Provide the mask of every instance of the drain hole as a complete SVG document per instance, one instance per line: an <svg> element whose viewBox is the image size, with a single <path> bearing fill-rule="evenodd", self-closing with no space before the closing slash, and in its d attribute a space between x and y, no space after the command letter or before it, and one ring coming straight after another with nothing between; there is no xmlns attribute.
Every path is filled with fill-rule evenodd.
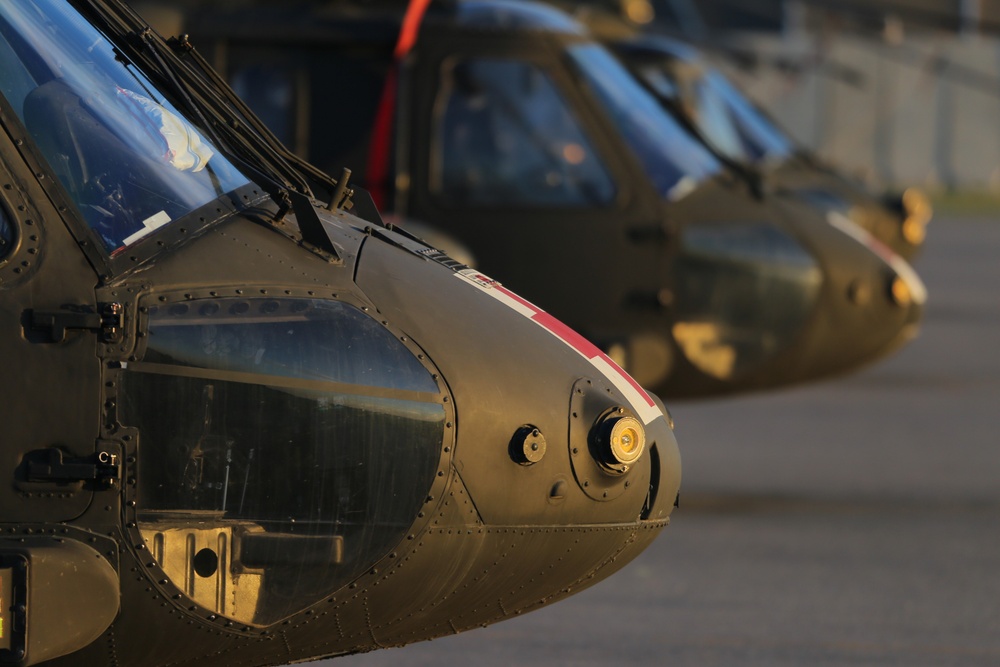
<svg viewBox="0 0 1000 667"><path fill-rule="evenodd" d="M196 553L193 559L193 566L197 575L204 578L213 576L218 571L219 560L217 554L211 549L205 548Z"/></svg>

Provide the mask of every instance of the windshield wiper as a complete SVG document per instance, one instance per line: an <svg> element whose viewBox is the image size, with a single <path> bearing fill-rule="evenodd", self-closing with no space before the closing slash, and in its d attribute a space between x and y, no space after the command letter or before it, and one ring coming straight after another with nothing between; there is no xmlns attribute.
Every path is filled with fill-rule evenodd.
<svg viewBox="0 0 1000 667"><path fill-rule="evenodd" d="M197 70L192 81L181 82L174 77L177 86L183 88L189 85L199 86L219 108L215 110L216 127L225 135L225 146L238 146L237 156L252 158L249 166L260 178L254 178L280 206L279 220L289 209L293 211L304 241L337 257L337 253L311 201L316 199L302 170L303 165L307 167L308 176L334 191L332 205L340 204L336 199L348 200L346 182L339 184L290 153L252 112L189 42L185 36L171 39L166 43L173 53L190 59ZM147 44L164 67L173 75L173 70L163 60L160 44L148 30L143 34ZM268 189L272 182L268 175L277 176L280 188ZM350 208L349 200L344 207ZM179 56L178 62L185 62ZM208 123L202 114L203 122Z"/></svg>
<svg viewBox="0 0 1000 667"><path fill-rule="evenodd" d="M181 61L175 58L175 51L194 51L189 44L167 47L154 36L148 28L137 32L130 33L128 40L150 58L147 62L158 76L160 84L174 93L180 106L198 119L214 144L220 148L227 148L242 162L250 164L257 172L264 175L282 187L295 190L307 196L312 196L312 191L305 179L260 135L260 128L254 127L251 132L244 131L250 127L245 115L234 117L228 108L227 99L209 86L206 80L177 66ZM195 101L196 93L200 99Z"/></svg>
<svg viewBox="0 0 1000 667"><path fill-rule="evenodd" d="M294 212L303 240L334 257L338 255L311 202L315 197L309 183L310 179L332 192L338 184L321 172L289 153L242 102L185 39L172 39L169 45L160 40L135 14L126 9L110 8L99 0L81 0L81 10L107 35L123 35L118 44L122 58L135 63L139 70L152 77L155 84L172 93L176 104L192 117L220 150L224 150L230 158L279 205L278 221L290 210ZM194 65L187 64L188 56Z"/></svg>

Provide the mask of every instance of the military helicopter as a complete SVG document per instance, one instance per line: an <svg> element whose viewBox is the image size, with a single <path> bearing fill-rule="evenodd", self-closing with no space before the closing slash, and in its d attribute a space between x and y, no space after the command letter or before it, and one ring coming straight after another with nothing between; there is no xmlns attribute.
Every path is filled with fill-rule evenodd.
<svg viewBox="0 0 1000 667"><path fill-rule="evenodd" d="M606 578L638 554L668 522L679 488L681 461L663 405L578 335L504 286L383 224L365 191L329 178L283 149L186 41L165 42L118 0L24 0L0 4L0 297L6 382L0 497L0 665L98 667L277 665L406 644L489 624L548 604Z"/></svg>
<svg viewBox="0 0 1000 667"><path fill-rule="evenodd" d="M648 389L670 398L702 397L785 385L845 371L890 352L915 334L925 296L923 284L905 261L838 212L823 213L795 198L762 192L738 172L728 168L670 115L580 24L550 6L526 2L485 0L431 3L420 12L400 12L399 3L304 4L293 9L246 1L225 9L184 7L185 25L249 104L298 152L335 173L348 163L365 172L362 181L399 219L429 224L468 247L480 268L522 292L594 341ZM349 118L330 114L338 99L346 95L359 106Z"/></svg>
<svg viewBox="0 0 1000 667"><path fill-rule="evenodd" d="M609 45L637 79L651 91L678 120L705 142L717 157L746 172L747 177L764 182L759 186L790 193L820 208L835 210L849 218L905 259L911 260L922 246L933 211L929 198L920 189L912 187L899 194L877 198L855 181L839 173L800 147L771 119L691 46L660 35L634 35L627 38L612 38ZM606 22L590 14L592 26Z"/></svg>
<svg viewBox="0 0 1000 667"><path fill-rule="evenodd" d="M907 187L902 193L872 194L865 186L841 173L798 144L776 122L732 83L698 48L684 41L692 33L699 37L704 51L712 48L705 40L706 26L691 3L652 3L645 1L593 0L578 2L548 1L572 13L618 56L622 63L674 116L709 147L717 157L768 189L786 191L821 209L834 210L852 220L909 262L917 255L926 238L926 228L934 215L930 198L918 187ZM736 54L726 53L724 57L732 59Z"/></svg>

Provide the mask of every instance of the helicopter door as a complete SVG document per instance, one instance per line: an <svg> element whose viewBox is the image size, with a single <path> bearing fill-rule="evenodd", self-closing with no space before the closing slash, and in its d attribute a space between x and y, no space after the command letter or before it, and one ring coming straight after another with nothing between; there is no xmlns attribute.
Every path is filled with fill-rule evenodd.
<svg viewBox="0 0 1000 667"><path fill-rule="evenodd" d="M655 297L668 284L668 244L664 233L652 240L636 230L662 229L658 205L641 196L642 187L589 113L559 61L499 53L480 55L451 54L417 65L408 83L419 102L411 133L416 143L411 161L414 187L408 217L440 226L470 247L479 268L550 311L608 349L629 332L658 329L664 313Z"/></svg>
<svg viewBox="0 0 1000 667"><path fill-rule="evenodd" d="M96 477L102 474L95 449L100 425L101 366L97 352L102 323L95 297L96 275L33 173L22 159L17 147L28 143L17 127L9 126L0 131L0 309L0 337L5 377L0 411L4 432L0 475L14 483L0 484L0 501L6 522L66 521L81 515L90 504ZM4 118L11 118L8 98L0 98ZM3 94L10 95L14 84L9 80Z"/></svg>

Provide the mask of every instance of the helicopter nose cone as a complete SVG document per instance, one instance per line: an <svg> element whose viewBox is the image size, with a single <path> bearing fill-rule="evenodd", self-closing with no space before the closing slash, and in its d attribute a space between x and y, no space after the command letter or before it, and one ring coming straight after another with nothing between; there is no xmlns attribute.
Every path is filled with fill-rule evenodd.
<svg viewBox="0 0 1000 667"><path fill-rule="evenodd" d="M827 217L830 224L866 248L883 261L889 270L889 291L891 299L896 305L905 308L911 306L923 307L927 299L927 288L910 263L866 230L855 223L845 216L836 212L830 212ZM915 313L919 316L919 310Z"/></svg>
<svg viewBox="0 0 1000 667"><path fill-rule="evenodd" d="M413 581L411 596L405 602L385 588L367 587L370 606L391 605L401 620L377 639L383 644L401 643L416 633L426 638L480 626L547 604L602 580L635 557L667 525L680 485L680 457L670 424L660 405L590 343L499 284L473 271L443 271L432 261L423 261L424 289L412 289L412 281L396 280L403 262L417 260L384 244L370 246L361 252L357 281L386 317L397 322L424 346L454 398L453 445L446 443L446 457L430 487L425 506L391 565L393 581Z"/></svg>
<svg viewBox="0 0 1000 667"><path fill-rule="evenodd" d="M831 212L827 217L831 226L843 233L846 239L827 259L831 317L817 331L821 332L818 344L840 352L830 355L845 370L876 360L894 351L917 335L927 298L927 289L920 277L908 262L868 232L841 214ZM818 355L820 364L824 363L823 355ZM837 368L831 366L828 371L837 372Z"/></svg>
<svg viewBox="0 0 1000 667"><path fill-rule="evenodd" d="M720 393L779 386L814 380L854 369L890 353L916 335L928 293L922 281L904 259L844 215L833 211L824 217L801 205L776 222L702 223L685 227L680 234L681 248L675 267L676 298L671 332L684 361L666 391L679 386L684 392Z"/></svg>

